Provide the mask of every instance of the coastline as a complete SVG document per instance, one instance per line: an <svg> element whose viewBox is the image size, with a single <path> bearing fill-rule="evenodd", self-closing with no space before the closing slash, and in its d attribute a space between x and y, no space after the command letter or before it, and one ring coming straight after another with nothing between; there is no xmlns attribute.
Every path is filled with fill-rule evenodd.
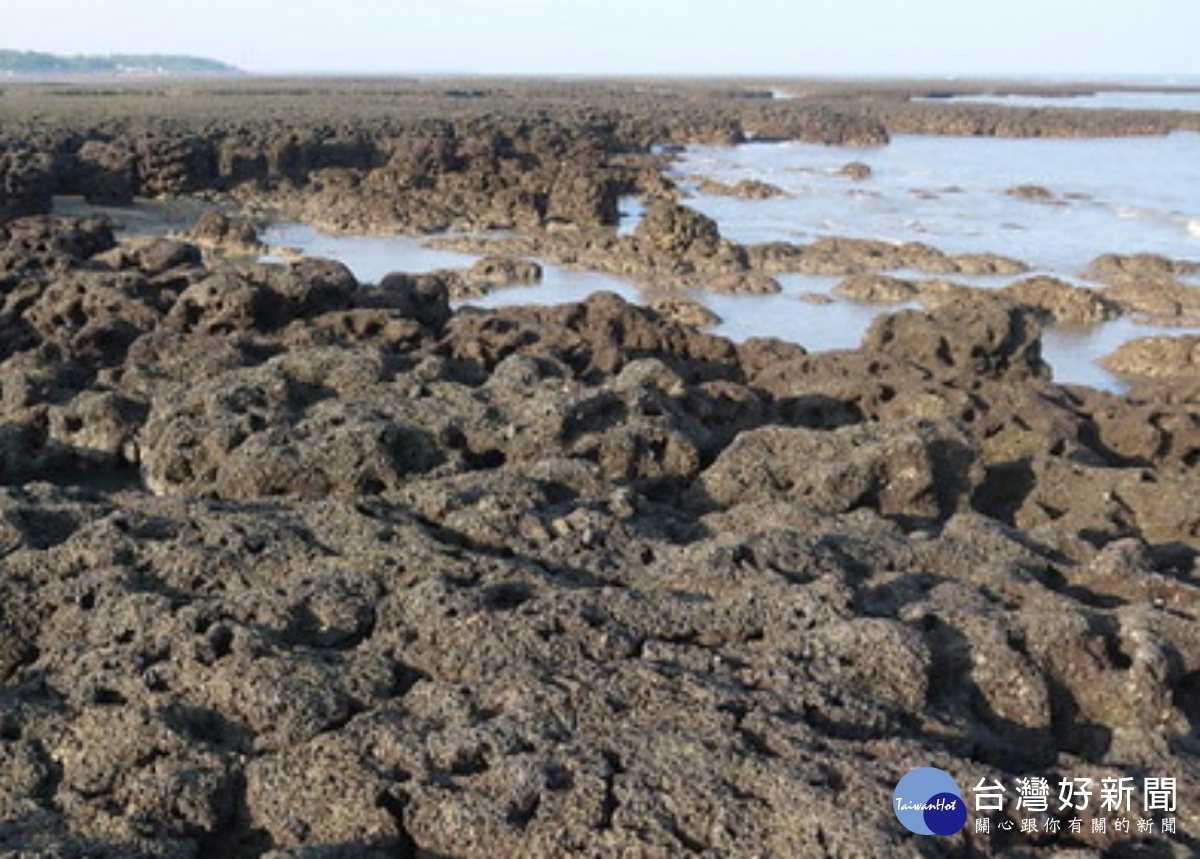
<svg viewBox="0 0 1200 859"><path fill-rule="evenodd" d="M37 855L297 857L308 856L924 856L931 848L896 819L891 791L909 770L935 765L967 790L982 779L1175 777L1177 833L1115 831L1001 836L999 823L1023 821L1012 801L935 848L995 857L1153 849L1185 857L1200 829L1197 749L1200 388L1194 367L1118 395L1048 381L1036 310L947 288L937 303L880 315L856 349L819 354L773 339L732 342L606 293L558 307L452 308L453 277L402 272L367 284L333 261L255 262L236 210L185 235L117 241L105 222L49 218L37 212L64 192L118 205L143 195L244 205L411 232L452 227L523 230L540 255L595 252L654 281L712 275L749 289L767 266L840 265L884 252L871 244L743 247L669 194L653 145L744 140L749 133L870 144L915 124L966 133L1158 128L1200 117L1083 117L954 105L915 106L839 83L813 104L746 96L740 84L647 82L333 82L315 99L305 84L237 80L222 108L222 90L60 94L4 95L0 259L0 753L0 848ZM1104 271L1116 282L1179 277L1184 260L1110 258ZM627 236L615 235L622 196L645 196L648 214ZM926 253L929 265L1002 264ZM479 276L532 277L493 261Z"/></svg>

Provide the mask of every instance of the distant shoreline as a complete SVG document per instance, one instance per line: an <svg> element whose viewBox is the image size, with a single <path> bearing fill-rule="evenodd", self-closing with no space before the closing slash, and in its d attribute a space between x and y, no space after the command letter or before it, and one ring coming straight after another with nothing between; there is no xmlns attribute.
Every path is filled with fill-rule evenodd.
<svg viewBox="0 0 1200 859"><path fill-rule="evenodd" d="M183 76L218 76L242 74L241 70L229 64L208 58L173 54L128 54L64 56L45 52L0 50L0 78L28 79L68 77L75 78L109 77L126 78Z"/></svg>

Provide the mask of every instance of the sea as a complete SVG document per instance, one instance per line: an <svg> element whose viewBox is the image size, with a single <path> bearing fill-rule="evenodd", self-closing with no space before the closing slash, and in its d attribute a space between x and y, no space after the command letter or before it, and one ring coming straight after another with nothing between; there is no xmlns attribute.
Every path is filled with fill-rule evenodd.
<svg viewBox="0 0 1200 859"><path fill-rule="evenodd" d="M805 243L827 235L924 243L949 253L990 252L1016 258L1038 273L1096 287L1085 275L1091 261L1106 253L1152 253L1175 259L1200 260L1200 133L1178 132L1164 136L1087 139L1014 139L901 135L885 146L867 148L755 141L737 146L694 146L681 153L669 172L684 194L684 203L715 219L725 237L744 243L779 241ZM690 294L722 318L715 332L737 340L770 335L799 343L811 351L855 348L876 315L898 309L843 300L831 293L840 278L793 275L779 278L784 291L777 295L734 296L704 292ZM376 281L392 271L418 272L470 266L473 256L430 249L413 237L332 236L299 224L279 223L264 231L265 242L343 261L362 281ZM1121 392L1127 384L1095 363L1127 339L1197 330L1154 326L1126 318L1090 326L1054 326L1045 332L1042 348L1057 381ZM485 307L580 300L596 290L611 290L635 302L643 298L637 286L608 275L546 266L543 284L499 290L469 303ZM1200 93L1113 93L1052 98L996 96L996 100L1090 108L1176 105L1179 109L1200 110ZM770 200L749 200L700 192L704 178L731 185L746 178L772 184L784 193ZM641 215L641 205L633 198L623 201L622 231L633 229ZM1018 277L954 277L957 281L985 288L1001 287ZM857 182L842 172L851 162L868 166L870 177ZM899 271L896 275L921 278L920 273Z"/></svg>
<svg viewBox="0 0 1200 859"><path fill-rule="evenodd" d="M1093 109L1119 109L1200 112L1200 92L1192 91L1116 90L1055 96L1008 94L987 94L954 96L945 100L951 102L989 104L1003 106L1039 108L1043 107ZM1189 82L1195 88L1200 78L1177 79L1177 83L1182 84Z"/></svg>

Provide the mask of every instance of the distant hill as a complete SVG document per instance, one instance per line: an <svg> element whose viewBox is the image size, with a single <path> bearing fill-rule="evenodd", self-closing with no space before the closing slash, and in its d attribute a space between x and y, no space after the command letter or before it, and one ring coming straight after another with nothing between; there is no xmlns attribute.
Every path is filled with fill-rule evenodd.
<svg viewBox="0 0 1200 859"><path fill-rule="evenodd" d="M138 54L90 55L64 56L40 52L6 50L0 49L0 75L53 75L57 74L78 75L220 75L239 74L240 70L235 67L212 59L177 55Z"/></svg>

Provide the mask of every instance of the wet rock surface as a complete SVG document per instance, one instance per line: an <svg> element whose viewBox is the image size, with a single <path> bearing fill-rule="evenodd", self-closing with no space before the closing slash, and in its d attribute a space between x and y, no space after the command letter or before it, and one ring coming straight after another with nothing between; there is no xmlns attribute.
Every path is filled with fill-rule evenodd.
<svg viewBox="0 0 1200 859"><path fill-rule="evenodd" d="M751 200L764 200L782 196L786 193L781 189L771 184L757 180L743 180L730 184L706 178L700 181L697 186L698 193L719 196L728 196Z"/></svg>
<svg viewBox="0 0 1200 859"><path fill-rule="evenodd" d="M864 182L873 177L873 170L868 164L861 162L852 162L845 165L839 170L839 174L847 178L857 182Z"/></svg>
<svg viewBox="0 0 1200 859"><path fill-rule="evenodd" d="M204 260L188 243L117 245L102 226L42 219L7 223L1 255L5 354L0 369L0 845L26 856L926 856L929 850L890 811L894 784L913 767L939 765L968 787L983 777L1170 774L1178 780L1181 834L1148 840L1161 855L1190 855L1190 810L1200 799L1195 759L1197 645L1197 407L1185 389L1140 399L1058 388L1045 380L1032 312L1002 303L951 303L883 318L858 351L813 355L778 341L727 342L602 293L575 305L450 312L445 282L397 274L381 289L321 260L275 266ZM1029 843L968 830L941 845L956 855L1029 855ZM1131 850L1127 835L1086 830L1068 841L1039 842L1034 852ZM687 248L721 246L699 229Z"/></svg>

